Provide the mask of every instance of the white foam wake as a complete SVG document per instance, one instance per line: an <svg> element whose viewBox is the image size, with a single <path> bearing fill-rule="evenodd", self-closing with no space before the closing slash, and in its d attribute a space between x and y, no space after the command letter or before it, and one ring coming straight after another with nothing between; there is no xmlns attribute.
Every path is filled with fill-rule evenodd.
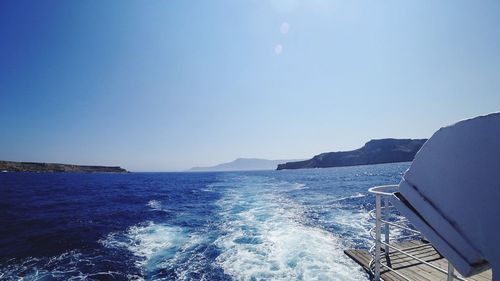
<svg viewBox="0 0 500 281"><path fill-rule="evenodd" d="M152 222L149 222L130 227L125 233L112 233L100 241L105 247L112 248L121 248L126 249L138 258L136 265L148 269L152 269L157 268L160 263L167 261L173 257L181 247L185 244L188 239L188 235L182 228L174 226L160 224L156 224Z"/></svg>
<svg viewBox="0 0 500 281"><path fill-rule="evenodd" d="M207 244L207 237L198 233L191 232L181 227L164 224L157 224L152 222L149 222L130 227L125 233L112 233L100 241L105 247L119 249L125 249L131 252L138 259L135 263L136 267L142 271L142 276L135 280L169 280L173 279L178 280L193 280L189 275L198 271L204 261L203 253L199 253L199 246ZM162 270L170 271L172 275L160 277L155 274ZM196 279L205 280L204 273Z"/></svg>
<svg viewBox="0 0 500 281"><path fill-rule="evenodd" d="M219 204L222 210L224 231L226 233L215 242L222 252L216 260L225 272L237 280L366 280L366 275L343 254L344 246L337 237L322 229L305 225L303 215L305 211L303 207L281 196L267 185L261 182L255 184L234 189L230 192L226 193L226 197L220 200Z"/></svg>
<svg viewBox="0 0 500 281"><path fill-rule="evenodd" d="M154 210L161 211L162 209L162 205L160 201L156 200L150 200L147 204L147 206Z"/></svg>

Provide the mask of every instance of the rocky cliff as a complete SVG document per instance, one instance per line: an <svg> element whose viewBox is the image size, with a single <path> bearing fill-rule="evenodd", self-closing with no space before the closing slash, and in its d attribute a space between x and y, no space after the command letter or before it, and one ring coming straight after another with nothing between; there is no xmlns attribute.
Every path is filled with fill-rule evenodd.
<svg viewBox="0 0 500 281"><path fill-rule="evenodd" d="M362 147L356 150L340 152L331 152L319 154L308 160L293 162L288 162L277 166L277 170L290 169L313 168L321 168L347 166L377 164L397 162L403 162L412 161L415 155L427 139L380 139L378 140L372 140L368 142Z"/></svg>
<svg viewBox="0 0 500 281"><path fill-rule="evenodd" d="M89 172L110 173L108 172L117 173L124 173L128 171L120 167L100 166L71 165L69 164L45 163L23 162L4 161L0 161L0 172L6 171L9 172Z"/></svg>

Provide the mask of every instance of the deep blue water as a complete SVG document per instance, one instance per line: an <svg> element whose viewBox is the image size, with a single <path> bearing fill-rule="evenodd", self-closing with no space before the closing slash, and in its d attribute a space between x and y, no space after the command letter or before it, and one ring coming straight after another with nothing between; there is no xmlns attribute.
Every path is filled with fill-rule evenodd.
<svg viewBox="0 0 500 281"><path fill-rule="evenodd" d="M0 173L0 280L7 280L152 280L367 280L365 273L342 253L344 249L352 247L364 248L370 244L367 230L371 224L366 213L373 207L373 199L366 191L371 186L398 182L409 163L306 170L206 173L67 174Z"/></svg>

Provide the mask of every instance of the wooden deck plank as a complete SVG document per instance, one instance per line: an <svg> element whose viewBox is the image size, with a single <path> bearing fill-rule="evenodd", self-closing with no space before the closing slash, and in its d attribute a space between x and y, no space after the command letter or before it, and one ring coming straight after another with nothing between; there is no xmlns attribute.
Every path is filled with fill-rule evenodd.
<svg viewBox="0 0 500 281"><path fill-rule="evenodd" d="M446 281L447 275L419 261L405 255L393 249L389 249L389 260L392 268L413 281L421 280L424 281ZM393 245L399 249L417 246L423 246L419 248L407 250L411 254L427 262L446 270L448 266L448 261L438 253L432 245L421 241L414 240ZM344 253L361 266L365 270L371 274L369 267L371 256L367 250L353 249L344 251ZM382 267L381 274L382 279L386 281L397 281L406 280L395 273ZM489 270L468 278L466 280L477 281L492 281L492 272ZM382 262L387 265L385 256L382 256Z"/></svg>

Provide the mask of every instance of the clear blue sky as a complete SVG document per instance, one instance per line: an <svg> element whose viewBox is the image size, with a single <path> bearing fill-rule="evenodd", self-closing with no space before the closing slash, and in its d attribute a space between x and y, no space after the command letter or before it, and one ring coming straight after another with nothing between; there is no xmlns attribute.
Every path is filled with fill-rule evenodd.
<svg viewBox="0 0 500 281"><path fill-rule="evenodd" d="M440 127L467 117L500 110L500 1L298 1L234 0L220 1L16 1L0 2L0 159L88 164L119 165L135 171L164 171L221 163L239 157L255 157L273 159L307 158L322 152L357 148L370 139L390 137L403 138L427 138Z"/></svg>

